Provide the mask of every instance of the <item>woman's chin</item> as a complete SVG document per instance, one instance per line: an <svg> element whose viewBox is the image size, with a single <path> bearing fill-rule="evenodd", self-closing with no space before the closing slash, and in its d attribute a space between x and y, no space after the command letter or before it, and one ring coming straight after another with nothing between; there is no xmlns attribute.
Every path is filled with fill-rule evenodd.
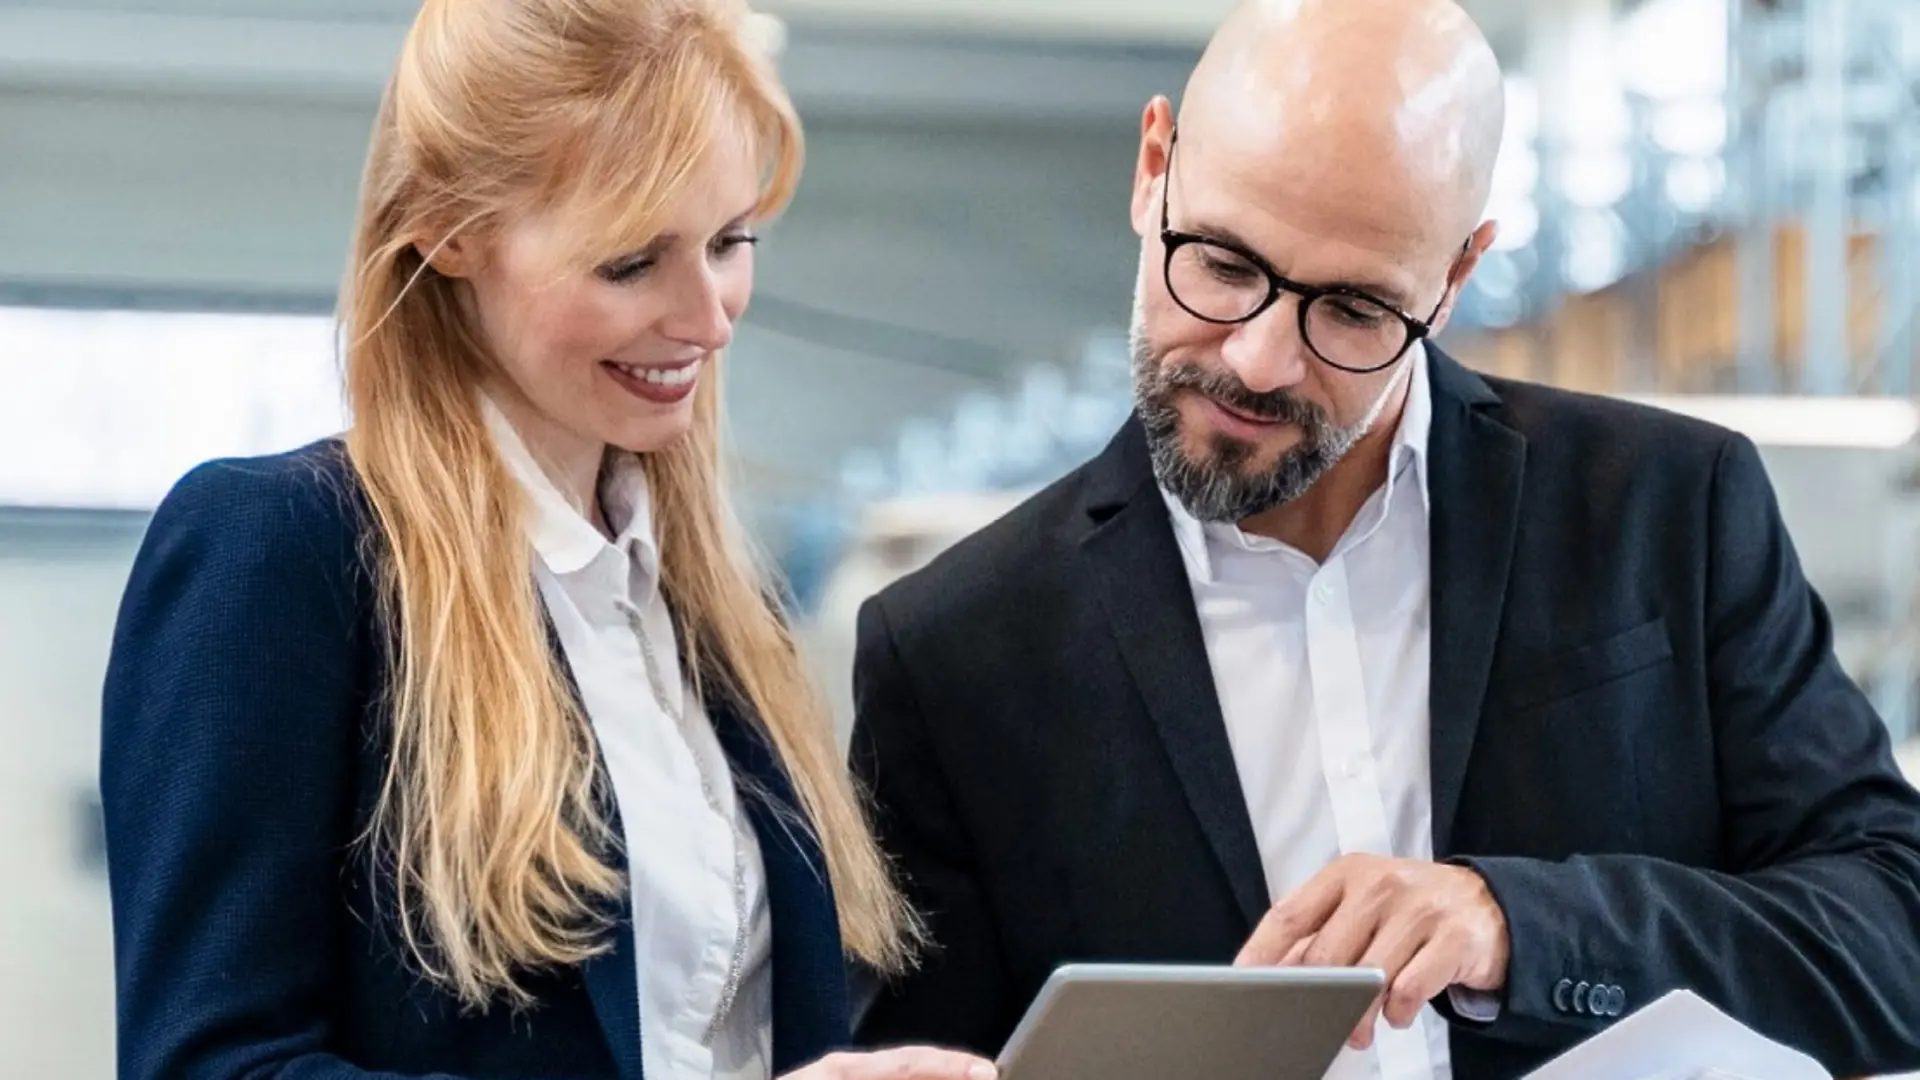
<svg viewBox="0 0 1920 1080"><path fill-rule="evenodd" d="M670 448L688 436L692 429L694 417L692 403L690 399L667 410L622 424L617 432L607 440L610 445L628 452L642 454L654 453Z"/></svg>

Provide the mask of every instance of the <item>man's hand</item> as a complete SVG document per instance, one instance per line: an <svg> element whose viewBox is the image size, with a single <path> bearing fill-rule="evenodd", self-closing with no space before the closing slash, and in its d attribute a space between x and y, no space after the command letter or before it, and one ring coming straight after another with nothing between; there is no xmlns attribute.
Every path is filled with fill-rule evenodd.
<svg viewBox="0 0 1920 1080"><path fill-rule="evenodd" d="M1376 1018L1383 1013L1396 1029L1410 1026L1427 1002L1453 986L1492 993L1505 987L1510 945L1505 916L1481 877L1469 869L1419 861L1354 855L1341 857L1268 912L1235 961L1239 966L1376 967L1386 972L1387 992L1367 1012L1348 1043L1358 1050L1370 1046Z"/></svg>
<svg viewBox="0 0 1920 1080"><path fill-rule="evenodd" d="M926 1047L906 1047L870 1052L836 1053L786 1075L782 1080L995 1080L997 1071L993 1063L967 1054Z"/></svg>

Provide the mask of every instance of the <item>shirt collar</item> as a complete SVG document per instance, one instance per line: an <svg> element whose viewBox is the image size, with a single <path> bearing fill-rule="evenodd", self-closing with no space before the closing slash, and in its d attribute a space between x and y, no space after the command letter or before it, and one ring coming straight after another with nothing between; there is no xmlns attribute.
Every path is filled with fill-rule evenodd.
<svg viewBox="0 0 1920 1080"><path fill-rule="evenodd" d="M1392 454L1388 485L1389 495L1402 470L1410 461L1414 480L1418 484L1423 512L1431 513L1428 456L1433 410L1427 353L1423 342L1415 346L1409 362L1412 369L1408 374L1409 388Z"/></svg>
<svg viewBox="0 0 1920 1080"><path fill-rule="evenodd" d="M573 505L538 463L522 438L492 398L482 395L481 405L487 429L508 471L527 500L526 530L530 543L551 572L563 576L579 573L609 550L631 555L650 575L658 570L658 553L649 488L643 466L636 455L616 453L609 456L599 481L599 498L610 525L620 530L611 543L596 529L584 509Z"/></svg>
<svg viewBox="0 0 1920 1080"><path fill-rule="evenodd" d="M1398 485L1409 478L1418 485L1423 513L1431 514L1427 460L1432 418L1431 388L1428 381L1426 349L1417 344L1408 360L1409 389L1390 454L1388 476L1380 504L1383 508L1391 506ZM1235 524L1206 524L1194 517L1176 497L1162 488L1160 492L1170 511L1177 542L1198 578L1211 582L1213 575L1209 539L1248 551L1265 551L1283 548L1277 542L1245 533Z"/></svg>

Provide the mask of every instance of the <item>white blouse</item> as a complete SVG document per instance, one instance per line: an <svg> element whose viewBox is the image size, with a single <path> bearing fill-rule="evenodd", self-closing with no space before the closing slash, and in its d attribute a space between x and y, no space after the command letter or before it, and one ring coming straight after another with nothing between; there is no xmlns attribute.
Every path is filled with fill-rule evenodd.
<svg viewBox="0 0 1920 1080"><path fill-rule="evenodd" d="M603 754L622 822L629 869L643 1063L648 1080L769 1080L771 1072L771 931L759 844L741 809L728 763L707 714L684 679L668 607L659 587L660 558L646 477L633 458L614 459L600 478L601 505L615 537L610 543L555 487L501 411L488 400L483 406L490 431L509 469L525 493L536 580ZM657 702L648 653L669 709L682 714L678 719Z"/></svg>

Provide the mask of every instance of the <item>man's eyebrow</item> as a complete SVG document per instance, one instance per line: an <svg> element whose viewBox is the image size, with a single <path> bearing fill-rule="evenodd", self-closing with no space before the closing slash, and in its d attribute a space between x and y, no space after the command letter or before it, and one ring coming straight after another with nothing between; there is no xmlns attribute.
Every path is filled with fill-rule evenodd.
<svg viewBox="0 0 1920 1080"><path fill-rule="evenodd" d="M1306 282L1301 283L1319 288L1355 291L1384 302L1402 311L1408 310L1412 301L1399 287L1383 280L1373 280L1362 278L1351 278L1342 280ZM1273 271L1272 263L1261 255L1256 247L1229 227L1203 220L1188 230L1191 234L1220 242L1245 254L1254 256L1261 265Z"/></svg>

